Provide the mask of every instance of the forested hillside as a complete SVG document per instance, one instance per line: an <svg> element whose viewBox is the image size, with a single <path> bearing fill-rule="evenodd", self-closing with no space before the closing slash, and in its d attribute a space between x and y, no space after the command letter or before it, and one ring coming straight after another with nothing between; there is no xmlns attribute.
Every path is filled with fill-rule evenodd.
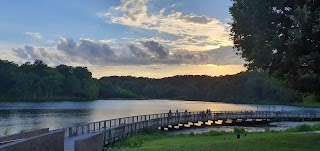
<svg viewBox="0 0 320 151"><path fill-rule="evenodd" d="M0 100L6 101L11 100L59 100L68 99L66 100L75 99L93 99L97 98L99 89L98 85L97 80L92 78L92 74L88 71L86 67L73 67L64 65L60 65L54 68L50 67L39 60L37 60L32 64L28 62L20 66L12 62L0 60Z"/></svg>
<svg viewBox="0 0 320 151"><path fill-rule="evenodd" d="M266 74L257 72L245 72L234 75L222 76L218 77L202 76L192 76L188 75L184 76L177 76L166 78L158 79L127 77L104 77L99 80L100 90L100 98L137 98L142 97L156 99L165 98L189 100L201 100L214 101L233 102L237 103L252 102L252 103L261 101L265 102L269 101L273 102L284 103L297 102L302 101L302 97L295 91L281 87L275 81L270 79Z"/></svg>
<svg viewBox="0 0 320 151"><path fill-rule="evenodd" d="M274 79L269 78L266 73L253 71L240 73L235 75L222 76L218 77L202 76L192 76L188 75L182 76L177 76L159 79L144 78L138 77L104 77L98 80L93 77L86 67L73 67L65 65L60 65L54 68L48 66L38 59L33 63L28 62L20 66L12 62L0 60L0 100L5 101L15 100L22 101L47 100L81 100L104 99L112 99L116 98L129 99L171 99L194 100L219 101L227 102L244 103L267 102L284 103L299 102L303 100L300 94L292 90L279 86L284 84Z"/></svg>

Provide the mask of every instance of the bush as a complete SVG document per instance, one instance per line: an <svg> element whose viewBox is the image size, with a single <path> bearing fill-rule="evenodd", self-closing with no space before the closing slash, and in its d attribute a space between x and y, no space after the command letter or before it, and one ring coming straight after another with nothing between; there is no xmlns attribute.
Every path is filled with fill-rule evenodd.
<svg viewBox="0 0 320 151"><path fill-rule="evenodd" d="M311 126L313 131L320 131L320 124L316 124Z"/></svg>
<svg viewBox="0 0 320 151"><path fill-rule="evenodd" d="M195 134L196 133L192 132L188 135L191 136L195 136Z"/></svg>
<svg viewBox="0 0 320 151"><path fill-rule="evenodd" d="M129 147L131 148L140 147L144 142L158 139L163 137L167 135L167 133L165 133L158 131L147 131L134 135L130 136L126 139L122 141L117 142L112 146L115 147Z"/></svg>
<svg viewBox="0 0 320 151"><path fill-rule="evenodd" d="M228 133L229 132L221 131L208 131L210 132L206 132L201 135L208 136L218 136L223 135Z"/></svg>
<svg viewBox="0 0 320 151"><path fill-rule="evenodd" d="M10 127L5 128L4 130L0 131L0 136L5 136L10 134L11 133L11 129L13 128Z"/></svg>
<svg viewBox="0 0 320 151"><path fill-rule="evenodd" d="M276 130L271 130L268 126L266 129L265 127L265 132L270 133L276 133L281 132Z"/></svg>
<svg viewBox="0 0 320 151"><path fill-rule="evenodd" d="M303 125L299 125L295 127L287 129L286 131L293 132L303 132L312 131L312 126L311 125L301 124Z"/></svg>
<svg viewBox="0 0 320 151"><path fill-rule="evenodd" d="M303 97L303 102L307 104L313 103L317 103L316 102L317 99L315 94L305 94Z"/></svg>
<svg viewBox="0 0 320 151"><path fill-rule="evenodd" d="M244 128L240 127L234 127L234 133L245 133L246 132Z"/></svg>

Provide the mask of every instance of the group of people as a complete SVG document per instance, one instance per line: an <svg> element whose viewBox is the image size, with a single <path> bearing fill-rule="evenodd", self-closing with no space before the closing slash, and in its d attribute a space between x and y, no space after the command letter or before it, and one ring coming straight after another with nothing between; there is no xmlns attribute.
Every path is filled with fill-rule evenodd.
<svg viewBox="0 0 320 151"><path fill-rule="evenodd" d="M200 112L199 113L200 116L204 116L209 115L210 117L212 113L210 109L205 110L207 111L204 110ZM176 109L175 115L178 116L180 115L180 113L178 109ZM168 113L169 116L172 116L173 114L171 108ZM188 114L188 110L186 109L184 113L185 113L186 116Z"/></svg>
<svg viewBox="0 0 320 151"><path fill-rule="evenodd" d="M240 140L240 133L238 132L236 136L238 140L239 138ZM244 137L247 138L247 134L245 132Z"/></svg>
<svg viewBox="0 0 320 151"><path fill-rule="evenodd" d="M177 108L176 111L175 115L178 116L180 115L180 113ZM170 108L168 115L171 116L172 116L172 112ZM186 108L185 113L186 115L188 112Z"/></svg>
<svg viewBox="0 0 320 151"><path fill-rule="evenodd" d="M201 116L203 118L209 116L211 116L211 112L212 113L210 109L205 110L207 111L202 110L204 111L199 112L199 116Z"/></svg>

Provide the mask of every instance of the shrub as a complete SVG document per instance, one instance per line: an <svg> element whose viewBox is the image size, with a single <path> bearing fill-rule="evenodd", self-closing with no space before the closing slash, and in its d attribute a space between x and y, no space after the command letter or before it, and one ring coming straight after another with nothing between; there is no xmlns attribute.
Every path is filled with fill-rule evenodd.
<svg viewBox="0 0 320 151"><path fill-rule="evenodd" d="M293 132L301 132L312 131L312 126L304 124L300 125L299 125L295 127L287 129L286 131Z"/></svg>
<svg viewBox="0 0 320 151"><path fill-rule="evenodd" d="M0 131L0 136L10 135L9 134L11 133L11 129L13 128L10 127L5 128L3 131Z"/></svg>
<svg viewBox="0 0 320 151"><path fill-rule="evenodd" d="M195 136L195 134L196 133L192 132L188 135L191 136Z"/></svg>
<svg viewBox="0 0 320 151"><path fill-rule="evenodd" d="M215 131L211 130L213 131L206 132L201 135L210 136L218 136L223 135L228 133L229 132L221 131Z"/></svg>
<svg viewBox="0 0 320 151"><path fill-rule="evenodd" d="M320 124L316 124L311 126L313 131L320 131Z"/></svg>
<svg viewBox="0 0 320 151"><path fill-rule="evenodd" d="M234 127L234 133L245 133L246 132L244 128L240 127Z"/></svg>
<svg viewBox="0 0 320 151"><path fill-rule="evenodd" d="M167 133L165 133L158 131L147 131L134 135L130 136L126 139L115 143L113 146L114 147L129 147L131 148L140 147L144 142L158 139L163 137L167 135Z"/></svg>

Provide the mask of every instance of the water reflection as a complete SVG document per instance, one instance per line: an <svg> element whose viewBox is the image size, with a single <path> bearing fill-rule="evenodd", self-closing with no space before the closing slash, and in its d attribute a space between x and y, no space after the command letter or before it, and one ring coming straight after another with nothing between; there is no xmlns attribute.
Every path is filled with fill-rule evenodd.
<svg viewBox="0 0 320 151"><path fill-rule="evenodd" d="M11 103L0 103L0 131L6 128L10 127L12 132L17 132L24 129L47 128L53 129L65 127L77 124L82 124L102 120L138 115L160 113L167 113L170 109L174 111L177 109L180 111L188 110L189 111L199 111L209 109L213 111L230 111L253 110L257 110L257 106L258 105L250 105L230 104L215 102L183 101L157 100L96 100L98 101L84 102L72 102L68 101L62 102L26 103L21 102ZM289 106L277 106L259 105L258 110L296 110L302 108Z"/></svg>

